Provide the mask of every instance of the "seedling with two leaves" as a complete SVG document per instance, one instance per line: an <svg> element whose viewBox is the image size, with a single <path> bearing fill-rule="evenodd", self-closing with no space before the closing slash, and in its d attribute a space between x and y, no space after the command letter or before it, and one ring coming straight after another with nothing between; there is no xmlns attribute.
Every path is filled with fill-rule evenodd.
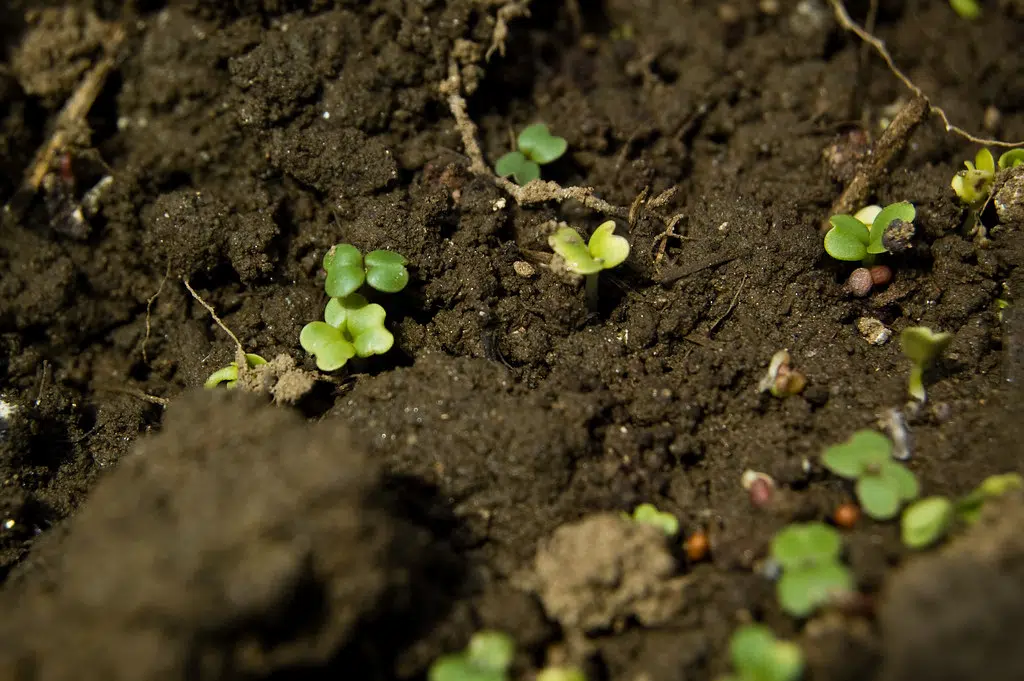
<svg viewBox="0 0 1024 681"><path fill-rule="evenodd" d="M517 184L521 186L540 178L540 166L553 162L562 156L567 149L567 141L563 138L550 134L547 124L537 123L524 128L517 137L517 150L505 154L498 159L495 168L495 173L501 177L513 176Z"/></svg>
<svg viewBox="0 0 1024 681"><path fill-rule="evenodd" d="M515 649L513 640L506 634L496 631L480 631L473 635L464 651L443 656L437 659L430 667L428 674L428 681L508 681L508 669L513 660Z"/></svg>
<svg viewBox="0 0 1024 681"><path fill-rule="evenodd" d="M890 204L883 208L877 205L867 206L853 215L840 214L831 216L830 220L831 228L826 234L824 240L824 248L831 257L843 261L860 261L866 266L871 265L877 255L891 251L890 244L895 233L905 231L907 225L911 225L916 215L915 207L906 201Z"/></svg>
<svg viewBox="0 0 1024 681"><path fill-rule="evenodd" d="M585 286L588 309L596 312L598 301L598 276L601 271L617 267L628 257L630 250L629 242L623 237L614 234L615 223L610 220L599 225L586 243L576 230L567 226L559 227L548 239L549 244L555 253L562 258L568 270L585 277Z"/></svg>
<svg viewBox="0 0 1024 681"><path fill-rule="evenodd" d="M951 187L962 202L977 212L982 209L990 197L997 170L1004 170L1013 168L1024 163L1024 149L1019 148L1006 151L996 161L992 153L987 148L983 148L976 153L974 162L965 161L966 169L957 173L951 180Z"/></svg>
<svg viewBox="0 0 1024 681"><path fill-rule="evenodd" d="M342 368L353 356L362 358L389 352L395 339L385 325L386 312L381 305L369 302L358 290L364 283L381 292L396 293L405 288L409 278L405 258L397 253L385 250L372 251L364 257L357 248L349 244L340 244L331 248L323 258L323 266L327 273L324 289L331 298L326 306L323 321L314 321L304 326L300 334L300 344L308 352L316 357L317 368L329 372Z"/></svg>
<svg viewBox="0 0 1024 681"><path fill-rule="evenodd" d="M914 549L927 548L945 536L957 520L969 525L977 521L986 502L999 497L1010 491L1024 489L1024 479L1019 473L1004 473L988 477L974 490L956 502L941 496L933 496L917 501L906 508L901 519L901 537L905 546Z"/></svg>
<svg viewBox="0 0 1024 681"><path fill-rule="evenodd" d="M822 462L825 467L839 476L856 481L855 490L860 505L869 516L877 520L887 520L896 516L903 505L917 498L920 493L919 483L913 473L905 466L892 458L892 442L882 434L871 430L861 430L853 434L847 442L831 446L822 454Z"/></svg>
<svg viewBox="0 0 1024 681"><path fill-rule="evenodd" d="M737 629L730 638L729 651L734 673L718 680L721 681L795 681L801 676L804 665L803 654L799 646L794 643L777 639L768 627L760 624L747 624Z"/></svg>
<svg viewBox="0 0 1024 681"><path fill-rule="evenodd" d="M237 362L231 362L230 364L218 370L209 376L204 383L204 388L209 389L214 389L223 383L228 390L236 388L239 376L239 367ZM245 360L249 369L254 368L258 366L267 364L266 360L258 354L245 353Z"/></svg>
<svg viewBox="0 0 1024 681"><path fill-rule="evenodd" d="M672 537L679 533L679 521L673 514L666 512L659 511L653 504L648 503L644 503L637 506L634 510L632 516L625 516L630 518L636 523L652 525L662 530L667 536Z"/></svg>
<svg viewBox="0 0 1024 681"><path fill-rule="evenodd" d="M848 568L840 562L842 545L840 536L837 530L821 522L811 522L802 524L792 524L780 531L772 540L770 552L773 559L783 570L776 587L778 600L784 611L795 617L807 617L819 608L852 592L854 588L854 580Z"/></svg>

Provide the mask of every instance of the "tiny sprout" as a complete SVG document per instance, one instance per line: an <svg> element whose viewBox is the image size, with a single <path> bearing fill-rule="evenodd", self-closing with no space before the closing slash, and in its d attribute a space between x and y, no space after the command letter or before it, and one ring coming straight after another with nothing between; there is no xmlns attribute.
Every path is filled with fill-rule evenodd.
<svg viewBox="0 0 1024 681"><path fill-rule="evenodd" d="M950 7L962 18L968 20L973 20L979 18L981 14L981 8L976 0L949 0Z"/></svg>
<svg viewBox="0 0 1024 681"><path fill-rule="evenodd" d="M854 215L833 215L829 220L832 227L827 233L824 240L824 248L829 255L838 260L845 261L860 261L867 265L871 265L876 255L890 251L884 243L887 232L893 230L901 233L900 241L907 241L906 233L911 229L916 213L914 206L906 201L891 204L883 208L876 206L868 206Z"/></svg>
<svg viewBox="0 0 1024 681"><path fill-rule="evenodd" d="M877 520L887 520L896 516L902 505L917 498L920 492L919 484L913 473L902 464L892 459L892 442L882 434L869 430L862 430L853 434L847 442L829 447L822 455L822 464L835 474L848 479L856 480L856 494L859 502L867 514Z"/></svg>
<svg viewBox="0 0 1024 681"><path fill-rule="evenodd" d="M807 617L819 607L853 591L853 579L848 569L838 561L842 547L839 532L819 521L810 523L789 525L774 537L771 544L771 556L782 569L782 574L777 584L777 596L783 610L794 617Z"/></svg>
<svg viewBox="0 0 1024 681"><path fill-rule="evenodd" d="M584 672L577 667L573 666L559 666L547 666L539 672L536 677L536 681L587 681Z"/></svg>
<svg viewBox="0 0 1024 681"><path fill-rule="evenodd" d="M562 156L567 148L567 142L564 138L551 135L547 125L538 123L524 128L517 137L518 150L507 153L499 158L495 167L496 174L502 177L513 176L517 184L521 186L540 178L540 166L553 162Z"/></svg>
<svg viewBox="0 0 1024 681"><path fill-rule="evenodd" d="M777 639L768 627L760 624L747 624L736 630L730 639L729 648L731 661L735 672L721 681L795 681L802 675L804 664L803 653L797 644Z"/></svg>
<svg viewBox="0 0 1024 681"><path fill-rule="evenodd" d="M967 523L973 525L979 518L985 502L991 499L1000 497L1010 491L1024 488L1024 479L1019 473L1005 473L991 476L987 478L974 490L961 499L956 505L957 515Z"/></svg>
<svg viewBox="0 0 1024 681"><path fill-rule="evenodd" d="M962 202L975 210L981 209L990 196L997 169L1010 169L1024 163L1024 149L1012 149L1005 152L996 161L990 151L986 148L982 148L976 154L974 162L965 161L966 170L959 171L951 180L951 187Z"/></svg>
<svg viewBox="0 0 1024 681"><path fill-rule="evenodd" d="M408 284L409 275L405 267L407 260L398 253L386 250L375 250L363 256L358 249L350 244L339 244L332 247L324 256L323 266L327 273L325 284L325 292L333 298L343 298L357 291L365 282L373 288L386 293L395 293L401 291Z"/></svg>
<svg viewBox="0 0 1024 681"><path fill-rule="evenodd" d="M305 325L300 334L300 344L308 352L316 357L317 367L322 371L330 372L342 368L354 355L363 358L388 352L393 344L394 338L384 325L386 313L383 307L377 304L371 304L360 294L354 293L344 298L333 298L328 302L324 314L325 321L316 321Z"/></svg>
<svg viewBox="0 0 1024 681"><path fill-rule="evenodd" d="M237 382L239 373L239 368L237 362L231 362L230 364L222 368L210 375L208 379L204 382L204 388L209 389L215 388L222 383L225 383L227 389L233 389L237 386ZM250 369L267 363L265 359L256 354L246 353L245 355L246 363Z"/></svg>
<svg viewBox="0 0 1024 681"><path fill-rule="evenodd" d="M653 504L648 503L644 503L637 506L634 510L632 516L632 521L642 524L647 524L657 527L663 531L667 536L671 537L677 534L679 530L679 521L673 514L666 512L659 511Z"/></svg>
<svg viewBox="0 0 1024 681"><path fill-rule="evenodd" d="M464 651L443 656L434 661L430 667L428 674L428 681L508 681L508 670L514 655L514 643L508 635L495 631L482 631L474 634Z"/></svg>
<svg viewBox="0 0 1024 681"><path fill-rule="evenodd" d="M762 378L758 386L760 392L769 391L773 396L781 398L798 394L806 387L806 378L804 374L792 368L790 354L784 348L773 355L766 373Z"/></svg>
<svg viewBox="0 0 1024 681"><path fill-rule="evenodd" d="M586 276L586 296L589 310L597 310L598 288L598 275L602 270L614 268L621 264L629 255L630 247L628 240L623 237L614 234L615 223L611 219L598 226L586 244L575 229L565 226L559 228L548 239L549 245L565 262L567 269L575 273Z"/></svg>
<svg viewBox="0 0 1024 681"><path fill-rule="evenodd" d="M949 529L954 519L954 506L950 500L941 496L932 496L915 502L906 508L901 519L901 538L904 545L912 549L920 549L928 547L943 537Z"/></svg>
<svg viewBox="0 0 1024 681"><path fill-rule="evenodd" d="M926 401L926 393L923 382L924 374L951 343L953 336L948 332L935 332L926 327L910 327L901 332L901 345L903 353L914 363L911 369L908 382L908 391L911 396L921 402Z"/></svg>

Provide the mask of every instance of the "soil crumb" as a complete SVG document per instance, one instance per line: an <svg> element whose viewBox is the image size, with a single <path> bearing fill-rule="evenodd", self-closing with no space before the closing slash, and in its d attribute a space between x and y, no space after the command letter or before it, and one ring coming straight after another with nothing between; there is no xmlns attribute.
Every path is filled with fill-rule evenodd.
<svg viewBox="0 0 1024 681"><path fill-rule="evenodd" d="M35 568L9 581L2 602L0 679L247 679L294 667L326 664L356 631L358 621L378 605L394 574L384 565L393 534L390 518L368 501L380 481L377 467L350 440L346 429L329 420L311 427L292 411L266 406L264 400L239 392L199 392L169 407L164 431L142 442L101 482L66 529L62 542L48 542L22 565Z"/></svg>

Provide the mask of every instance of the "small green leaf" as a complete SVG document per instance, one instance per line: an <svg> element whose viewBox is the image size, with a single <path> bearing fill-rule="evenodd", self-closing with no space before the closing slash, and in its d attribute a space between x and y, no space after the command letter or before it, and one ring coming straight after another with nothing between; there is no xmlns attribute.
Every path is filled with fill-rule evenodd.
<svg viewBox="0 0 1024 681"><path fill-rule="evenodd" d="M998 167L1001 169L1008 169L1016 167L1024 163L1024 148L1009 149L1001 155L998 162Z"/></svg>
<svg viewBox="0 0 1024 681"><path fill-rule="evenodd" d="M525 160L521 166L517 170L514 175L515 180L518 185L523 186L531 182L540 178L540 166L536 163L530 160Z"/></svg>
<svg viewBox="0 0 1024 681"><path fill-rule="evenodd" d="M782 608L790 615L803 618L813 613L816 609L853 590L853 579L846 567L833 560L810 566L785 570L777 585L777 597Z"/></svg>
<svg viewBox="0 0 1024 681"><path fill-rule="evenodd" d="M603 223L596 228L588 243L588 249L592 257L598 261L603 269L610 269L619 265L628 257L630 250L630 245L627 239L614 234L615 223L610 220Z"/></svg>
<svg viewBox="0 0 1024 681"><path fill-rule="evenodd" d="M869 242L869 229L852 215L834 215L829 219L832 227L826 235L824 241L824 248L831 257L843 261L856 261L863 260L867 253L867 246Z"/></svg>
<svg viewBox="0 0 1024 681"><path fill-rule="evenodd" d="M881 244L885 232L896 219L905 222L913 222L916 216L916 210L911 203L905 201L891 204L885 207L875 216L870 229L868 253L881 253L887 250Z"/></svg>
<svg viewBox="0 0 1024 681"><path fill-rule="evenodd" d="M593 258L588 247L576 230L570 227L561 227L553 234L548 237L549 244L553 251L563 258L569 270L582 275L594 274L602 270L601 263Z"/></svg>
<svg viewBox="0 0 1024 681"><path fill-rule="evenodd" d="M498 176L503 177L507 177L519 172L523 165L527 160L526 156L520 151L513 151L505 154L498 159L495 166L495 171Z"/></svg>
<svg viewBox="0 0 1024 681"><path fill-rule="evenodd" d="M375 250L366 254L364 259L366 268L366 281L368 285L377 290L387 293L396 293L404 289L409 280L409 275L405 266L407 262L406 258L400 254L389 250Z"/></svg>
<svg viewBox="0 0 1024 681"><path fill-rule="evenodd" d="M771 543L770 553L772 557L784 570L804 565L837 560L842 546L840 534L833 528L820 522L811 522L790 525L776 534Z"/></svg>
<svg viewBox="0 0 1024 681"><path fill-rule="evenodd" d="M851 479L859 478L869 465L880 465L890 459L892 451L892 442L885 436L873 430L864 429L856 432L845 442L827 448L822 457L822 464L832 472L839 476Z"/></svg>
<svg viewBox="0 0 1024 681"><path fill-rule="evenodd" d="M341 330L324 322L316 321L305 325L300 333L300 344L306 351L315 356L318 369L329 372L341 368L355 353L354 347L345 339Z"/></svg>
<svg viewBox="0 0 1024 681"><path fill-rule="evenodd" d="M901 503L905 503L916 499L920 494L920 486L918 480L911 470L901 463L893 460L887 460L881 465L880 475L892 480L895 485Z"/></svg>
<svg viewBox="0 0 1024 681"><path fill-rule="evenodd" d="M345 299L337 298L331 298L326 305L324 313L324 321L328 324L336 328L343 330L345 329L345 324L348 314L348 310L344 303L346 299L359 294L351 294Z"/></svg>
<svg viewBox="0 0 1024 681"><path fill-rule="evenodd" d="M1007 473L990 476L971 492L957 502L956 509L958 514L965 522L972 524L977 521L980 516L983 505L986 500L999 497L1011 490L1024 488L1024 479L1019 473Z"/></svg>
<svg viewBox="0 0 1024 681"><path fill-rule="evenodd" d="M933 544L945 535L953 521L953 504L949 499L939 496L933 496L918 501L907 508L904 512L901 519L901 537L905 546L914 549L919 549L927 547Z"/></svg>
<svg viewBox="0 0 1024 681"><path fill-rule="evenodd" d="M392 348L394 339L392 334L385 327L386 312L383 307L378 304L370 304L362 295L354 294L342 301L347 310L346 329L351 337L355 352L359 357L366 357L376 354L384 354Z"/></svg>
<svg viewBox="0 0 1024 681"><path fill-rule="evenodd" d="M537 123L524 128L520 133L517 139L517 147L531 160L542 165L552 162L562 156L567 148L567 141L563 138L551 135L547 125L542 123Z"/></svg>
<svg viewBox="0 0 1024 681"><path fill-rule="evenodd" d="M981 6L974 0L949 0L951 8L962 18L968 20L974 20L981 16Z"/></svg>
<svg viewBox="0 0 1024 681"><path fill-rule="evenodd" d="M632 517L633 521L638 523L651 525L659 528L669 537L676 535L679 530L679 521L673 514L666 512L659 511L653 504L645 503L635 507Z"/></svg>
<svg viewBox="0 0 1024 681"><path fill-rule="evenodd" d="M486 670L504 672L510 666L514 656L514 643L509 635L496 631L482 631L473 635L466 650L469 661L476 667Z"/></svg>
<svg viewBox="0 0 1024 681"><path fill-rule="evenodd" d="M227 383L227 388L233 388L238 378L238 365L233 362L228 365L216 371L209 376L204 383L204 389L211 389L215 388L222 383Z"/></svg>
<svg viewBox="0 0 1024 681"><path fill-rule="evenodd" d="M365 275L362 256L358 249L349 244L338 244L330 249L324 256L323 265L328 274L325 283L325 290L329 297L344 297L356 291L364 283Z"/></svg>
<svg viewBox="0 0 1024 681"><path fill-rule="evenodd" d="M748 624L736 630L730 639L729 648L733 667L740 673L738 678L759 681L792 681L798 677L803 668L803 657L800 648L793 643L778 640L767 626L757 624Z"/></svg>
<svg viewBox="0 0 1024 681"><path fill-rule="evenodd" d="M953 340L952 334L945 332L935 332L927 327L908 327L901 332L901 347L904 354L916 364L923 367L928 367L941 355Z"/></svg>
<svg viewBox="0 0 1024 681"><path fill-rule="evenodd" d="M984 147L976 153L975 162L975 167L977 170L986 172L990 174L994 173L996 165L994 158L990 150Z"/></svg>
<svg viewBox="0 0 1024 681"><path fill-rule="evenodd" d="M864 475L856 483L856 493L861 506L868 515L876 520L888 520L896 516L900 507L900 498L899 483L894 479L877 475Z"/></svg>

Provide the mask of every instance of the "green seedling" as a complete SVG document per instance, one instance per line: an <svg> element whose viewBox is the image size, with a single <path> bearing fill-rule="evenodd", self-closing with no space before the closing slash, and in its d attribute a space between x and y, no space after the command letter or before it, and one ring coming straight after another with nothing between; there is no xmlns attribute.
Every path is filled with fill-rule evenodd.
<svg viewBox="0 0 1024 681"><path fill-rule="evenodd" d="M562 258L570 271L585 276L586 298L589 310L593 311L597 310L598 293L598 275L603 270L617 267L628 257L630 250L629 242L625 238L614 234L615 223L610 220L599 225L586 244L575 229L565 226L559 228L547 239L552 250Z"/></svg>
<svg viewBox="0 0 1024 681"><path fill-rule="evenodd" d="M996 162L991 151L986 148L981 148L976 154L974 161L965 161L966 169L957 173L951 180L951 187L962 202L976 211L981 210L991 194L997 170L1011 169L1024 163L1024 149L1012 149L1004 152Z"/></svg>
<svg viewBox="0 0 1024 681"><path fill-rule="evenodd" d="M540 178L540 166L553 162L562 156L567 148L567 141L563 138L551 135L547 126L541 122L524 128L517 137L518 150L507 153L499 158L495 167L496 173L502 177L513 176L516 183L521 186Z"/></svg>
<svg viewBox="0 0 1024 681"><path fill-rule="evenodd" d="M932 545L943 537L949 531L954 519L954 504L948 499L941 496L932 496L915 502L906 508L901 519L901 537L904 545L912 549L922 549Z"/></svg>
<svg viewBox="0 0 1024 681"><path fill-rule="evenodd" d="M305 350L316 357L317 366L320 370L329 372L339 369L354 356L362 358L389 352L395 339L384 325L386 313L382 306L370 303L360 294L354 293L342 298L331 298L325 309L323 322L317 321L305 325L300 334L300 343Z"/></svg>
<svg viewBox="0 0 1024 681"><path fill-rule="evenodd" d="M913 473L902 464L892 459L892 442L882 434L869 430L862 430L853 434L847 442L829 447L822 455L822 464L836 475L856 481L856 494L861 506L868 515L877 520L887 520L895 517L903 505L917 498L920 493L919 483Z"/></svg>
<svg viewBox="0 0 1024 681"><path fill-rule="evenodd" d="M634 522L651 525L659 528L669 537L675 536L679 531L679 521L673 514L659 511L653 504L648 503L644 503L639 505L635 508L631 518Z"/></svg>
<svg viewBox="0 0 1024 681"><path fill-rule="evenodd" d="M924 386L924 374L951 343L953 338L952 334L944 332L935 332L926 327L908 327L901 334L901 347L904 355L908 357L913 363L908 380L908 392L912 397L921 402L926 401L926 392Z"/></svg>
<svg viewBox="0 0 1024 681"><path fill-rule="evenodd" d="M897 220L903 223L912 223L916 215L915 207L908 202L897 202L882 208L878 206L868 206L854 215L839 214L830 217L831 228L824 237L824 248L831 257L843 261L861 261L866 267L873 263L875 256L889 251L884 242L885 234Z"/></svg>
<svg viewBox="0 0 1024 681"><path fill-rule="evenodd" d="M508 635L495 631L481 631L473 635L464 651L439 657L430 667L428 674L428 681L508 681L508 670L514 655L514 643Z"/></svg>
<svg viewBox="0 0 1024 681"><path fill-rule="evenodd" d="M405 258L396 252L385 250L377 250L367 253L365 258L356 247L349 244L339 244L332 247L324 256L323 266L327 273L324 290L333 298L343 298L355 292L365 283L379 291L387 293L396 293L404 289L409 279Z"/></svg>
<svg viewBox="0 0 1024 681"><path fill-rule="evenodd" d="M988 477L975 489L956 503L956 513L958 517L968 524L974 524L979 518L986 501L999 497L1013 490L1024 489L1024 479L1019 473L1005 473Z"/></svg>
<svg viewBox="0 0 1024 681"><path fill-rule="evenodd" d="M768 627L760 624L747 624L736 630L730 639L729 650L734 673L719 681L797 681L803 672L804 662L802 651L795 643L778 639Z"/></svg>
<svg viewBox="0 0 1024 681"><path fill-rule="evenodd" d="M968 20L974 20L980 17L981 13L981 6L974 0L949 0L950 7L962 18Z"/></svg>
<svg viewBox="0 0 1024 681"><path fill-rule="evenodd" d="M213 389L225 382L227 389L234 389L237 385L239 369L237 362L231 362L230 364L222 368L211 374L204 384L204 388L209 389ZM256 354L245 353L246 363L250 369L267 363L265 359Z"/></svg>
<svg viewBox="0 0 1024 681"><path fill-rule="evenodd" d="M536 681L586 681L586 677L582 670L574 666L548 666L541 670L536 677Z"/></svg>
<svg viewBox="0 0 1024 681"><path fill-rule="evenodd" d="M782 569L782 574L777 583L777 596L783 610L794 617L807 617L820 607L852 591L854 586L853 579L848 569L840 562L841 538L836 530L820 522L789 525L774 537L771 544L771 556Z"/></svg>

